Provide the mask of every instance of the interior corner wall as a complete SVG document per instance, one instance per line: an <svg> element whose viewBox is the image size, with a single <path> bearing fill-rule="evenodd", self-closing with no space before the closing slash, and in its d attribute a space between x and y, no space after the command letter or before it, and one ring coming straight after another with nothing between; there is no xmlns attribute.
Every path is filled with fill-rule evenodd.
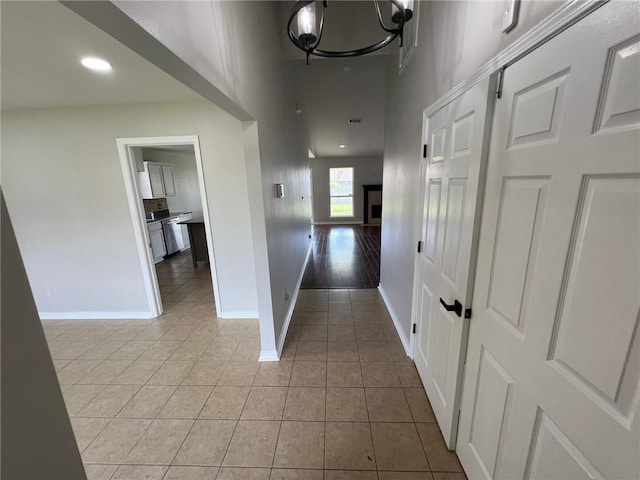
<svg viewBox="0 0 640 480"><path fill-rule="evenodd" d="M422 128L422 111L477 70L482 65L560 6L564 2L521 2L518 25L508 34L500 33L505 2L499 1L421 1L419 5L419 29L417 47L403 70L399 73L397 48L388 60L387 77L384 165L384 178L380 285L407 339L410 334L415 243L418 239L418 226L416 220L419 208Z"/></svg>
<svg viewBox="0 0 640 480"><path fill-rule="evenodd" d="M3 479L58 479L81 480L86 478L80 455L43 330L33 299L5 202L0 191L1 245L1 268L2 286L0 298L1 337L1 416L0 421L2 425L0 442L2 446L0 458Z"/></svg>
<svg viewBox="0 0 640 480"><path fill-rule="evenodd" d="M251 249L255 254L255 273L268 272L268 282L259 282L258 287L261 324L273 326L270 338L279 339L292 305L285 295L285 290L295 291L311 245L309 238L311 208L307 148L302 138L301 122L295 112L295 100L290 93L295 90L291 64L284 57L281 44L283 22L280 2L266 1L222 2L217 1L185 2L133 2L116 0L112 4L128 17L125 22L113 12L106 18L103 2L65 2L72 8L135 51L203 95L213 86L226 97L225 104L232 103L250 116L242 121L256 121L259 150L259 168L251 168L248 174L261 176L249 179L249 183L259 189L249 197L254 241ZM284 198L274 198L275 183L284 183L287 194ZM190 76L184 74L185 66L175 61L175 55L196 73ZM262 343L263 350L273 351L277 345ZM256 252L267 252L267 259ZM260 202L254 194L263 195ZM256 48L256 39L260 39L260 46ZM129 24L135 22L136 29Z"/></svg>
<svg viewBox="0 0 640 480"><path fill-rule="evenodd" d="M336 158L317 158L309 160L312 171L313 191L313 215L314 223L362 223L364 215L364 196L363 185L377 185L382 184L383 178L382 174L383 168L382 157L340 157ZM354 167L354 190L353 194L354 208L354 218L338 219L330 217L329 169L339 167Z"/></svg>
<svg viewBox="0 0 640 480"><path fill-rule="evenodd" d="M33 293L39 312L50 317L62 317L75 313L89 317L118 318L124 316L148 316L149 310L117 146L116 138L199 135L219 286L221 312L257 312L257 299L246 171L243 152L241 122L206 102L188 102L6 111L2 111L2 181L8 208L11 214Z"/></svg>
<svg viewBox="0 0 640 480"><path fill-rule="evenodd" d="M195 216L202 215L203 213L201 192L199 188L197 167L194 151L187 152L156 150L143 148L144 160L158 162L173 165L173 171L176 194L173 196L167 196L167 202L170 212L191 212Z"/></svg>

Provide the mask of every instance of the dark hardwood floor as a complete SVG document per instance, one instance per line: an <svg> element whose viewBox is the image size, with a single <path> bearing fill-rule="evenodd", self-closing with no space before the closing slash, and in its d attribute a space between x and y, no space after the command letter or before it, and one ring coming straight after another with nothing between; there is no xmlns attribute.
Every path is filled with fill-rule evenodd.
<svg viewBox="0 0 640 480"><path fill-rule="evenodd" d="M313 229L313 243L312 252L302 282L301 288L306 289L335 288L376 288L379 284L381 227L366 227L355 225L315 225Z"/></svg>

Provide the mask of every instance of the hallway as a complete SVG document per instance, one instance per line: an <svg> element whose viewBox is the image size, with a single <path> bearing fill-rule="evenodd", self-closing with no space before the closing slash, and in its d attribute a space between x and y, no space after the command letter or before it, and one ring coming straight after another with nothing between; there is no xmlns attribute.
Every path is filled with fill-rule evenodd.
<svg viewBox="0 0 640 480"><path fill-rule="evenodd" d="M343 288L358 289L377 288L380 277L380 255L381 227L377 226L343 225L313 225L313 247L302 282L301 289L324 289Z"/></svg>

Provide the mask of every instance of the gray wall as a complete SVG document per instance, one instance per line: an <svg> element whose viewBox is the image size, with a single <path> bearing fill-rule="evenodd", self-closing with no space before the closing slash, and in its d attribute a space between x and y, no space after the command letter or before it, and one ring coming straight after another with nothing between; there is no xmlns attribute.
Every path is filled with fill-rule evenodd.
<svg viewBox="0 0 640 480"><path fill-rule="evenodd" d="M420 5L418 46L403 71L398 74L398 51L394 47L388 60L387 81L384 165L383 216L381 262L381 287L385 293L402 326L402 333L408 340L410 328L415 244L418 239L415 219L419 206L422 111L453 87L469 76L493 56L561 5L561 2L531 1L521 3L519 24L509 35L501 34L501 22L505 4L501 1L421 1Z"/></svg>
<svg viewBox="0 0 640 480"><path fill-rule="evenodd" d="M120 10L114 12L109 2L65 2L68 6L140 54L240 119L256 125L245 125L244 135L257 137L244 142L250 188L249 192L258 292L263 350L274 349L291 306L285 298L285 289L292 291L301 275L305 259L310 247L309 233L311 211L307 148L302 141L300 121L295 112L295 100L290 97L294 88L291 67L282 55L280 3L259 1L227 2L210 1L196 2L132 2L119 0L112 3ZM287 194L283 199L275 199L273 186L284 182Z"/></svg>
<svg viewBox="0 0 640 480"><path fill-rule="evenodd" d="M149 311L116 142L116 138L185 135L198 135L202 153L220 294L219 313L234 316L234 312L257 312L257 292L251 236L247 180L240 122L216 107L205 102L191 102L6 111L2 111L2 172L4 189L40 316L57 317L100 317L145 316Z"/></svg>
<svg viewBox="0 0 640 480"><path fill-rule="evenodd" d="M382 184L382 157L342 157L338 158L320 158L310 159L313 183L313 223L363 223L363 206L364 198L362 185ZM329 169L338 167L354 167L354 218L335 219L330 217Z"/></svg>
<svg viewBox="0 0 640 480"><path fill-rule="evenodd" d="M86 479L80 456L43 331L33 299L4 199L0 191L1 221L1 268L2 284L0 297L1 339L1 452L2 480L74 479Z"/></svg>

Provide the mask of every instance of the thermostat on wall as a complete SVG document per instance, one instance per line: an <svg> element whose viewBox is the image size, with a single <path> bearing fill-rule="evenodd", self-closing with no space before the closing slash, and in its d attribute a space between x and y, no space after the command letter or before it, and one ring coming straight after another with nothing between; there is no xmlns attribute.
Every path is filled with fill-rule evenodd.
<svg viewBox="0 0 640 480"><path fill-rule="evenodd" d="M284 196L284 185L281 183L277 183L279 184L275 184L275 197L278 198L283 198Z"/></svg>

